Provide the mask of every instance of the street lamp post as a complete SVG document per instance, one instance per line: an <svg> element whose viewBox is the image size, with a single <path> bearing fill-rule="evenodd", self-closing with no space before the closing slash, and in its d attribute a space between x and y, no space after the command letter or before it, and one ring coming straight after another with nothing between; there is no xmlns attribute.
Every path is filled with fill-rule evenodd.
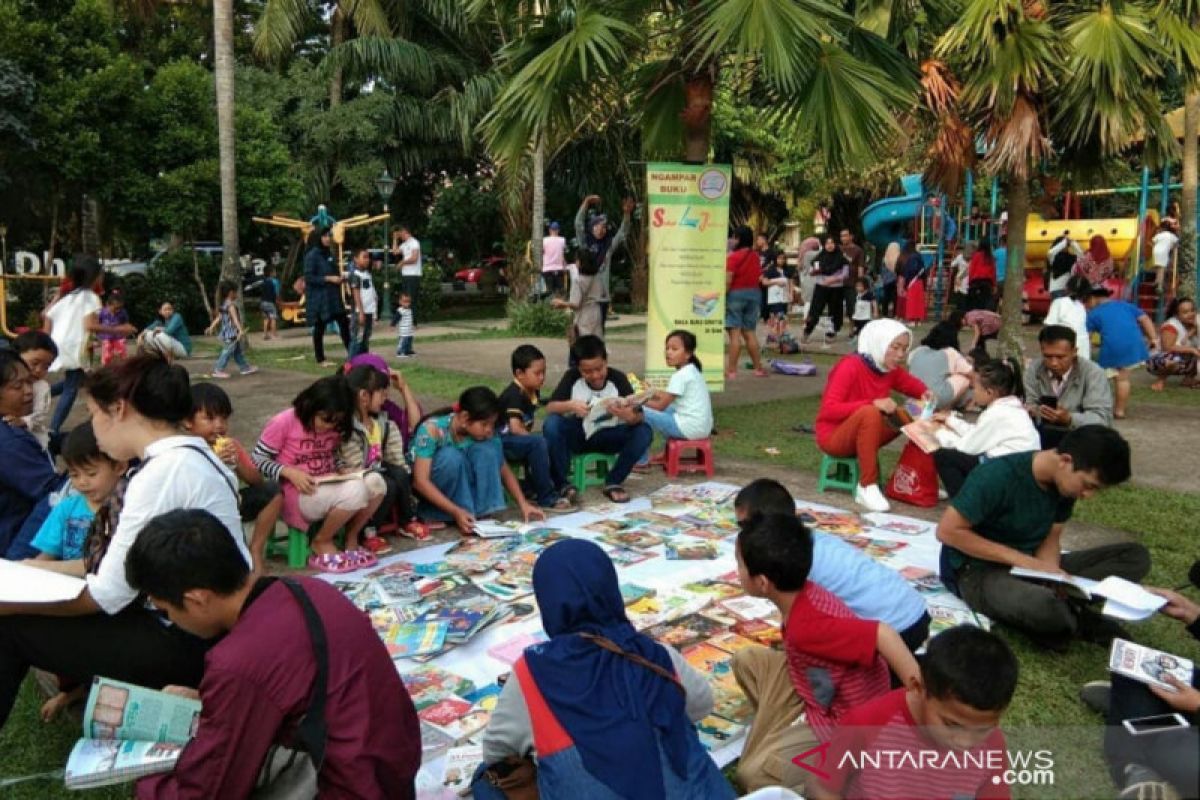
<svg viewBox="0 0 1200 800"><path fill-rule="evenodd" d="M383 261L383 291L381 319L390 319L392 311L391 307L390 276L389 258L390 254L390 220L389 201L395 189L396 182L386 168L374 182L383 204L383 209L386 216L384 221L385 233L385 241Z"/></svg>
<svg viewBox="0 0 1200 800"><path fill-rule="evenodd" d="M7 224L0 221L0 272L7 271L7 249L6 245L7 229Z"/></svg>

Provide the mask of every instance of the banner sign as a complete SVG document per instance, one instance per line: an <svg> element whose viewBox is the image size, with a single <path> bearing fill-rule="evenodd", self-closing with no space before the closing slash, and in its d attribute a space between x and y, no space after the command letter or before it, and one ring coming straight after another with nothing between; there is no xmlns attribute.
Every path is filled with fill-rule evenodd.
<svg viewBox="0 0 1200 800"><path fill-rule="evenodd" d="M647 165L647 216L649 227L649 285L646 342L646 376L659 388L665 387L674 371L664 361L665 337L672 329L685 329L696 335L698 343L696 354L701 360L706 383L713 392L724 389L724 350L725 266L727 247L731 168L727 165L694 165L671 163L651 163Z"/></svg>

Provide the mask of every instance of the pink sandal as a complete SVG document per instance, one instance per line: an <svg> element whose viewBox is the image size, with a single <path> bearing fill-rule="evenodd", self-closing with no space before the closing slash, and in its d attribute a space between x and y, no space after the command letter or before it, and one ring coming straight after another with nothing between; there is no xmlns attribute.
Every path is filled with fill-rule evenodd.
<svg viewBox="0 0 1200 800"><path fill-rule="evenodd" d="M325 554L312 554L306 563L309 568L317 571L335 574L345 573L357 569L342 553L329 553Z"/></svg>
<svg viewBox="0 0 1200 800"><path fill-rule="evenodd" d="M351 569L362 569L374 566L379 562L376 556L363 548L359 548L352 551L346 551L344 555L347 561L352 565Z"/></svg>

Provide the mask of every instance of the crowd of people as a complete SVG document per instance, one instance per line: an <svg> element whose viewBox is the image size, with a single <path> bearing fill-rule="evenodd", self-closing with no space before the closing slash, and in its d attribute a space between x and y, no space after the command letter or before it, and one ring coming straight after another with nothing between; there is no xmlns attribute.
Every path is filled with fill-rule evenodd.
<svg viewBox="0 0 1200 800"><path fill-rule="evenodd" d="M614 232L588 197L576 217L579 250L566 305L572 312L570 367L545 399L547 356L531 343L513 349L508 387L466 386L451 406L426 413L401 374L368 349L378 306L368 252L354 253L347 310L326 231L315 230L304 260L307 306L317 361L329 367L244 444L229 434L235 404L217 382L193 380L177 360L190 354L192 340L169 302L129 354L114 344L134 334L119 296L97 297L85 262L46 315L48 332L29 331L0 353L0 440L10 466L0 477L0 548L6 557L85 579L81 595L60 603L0 603L0 728L5 724L31 667L57 675L60 691L42 710L52 718L101 675L200 698L201 722L173 772L139 781L138 797L244 797L266 784L299 778L309 796L412 797L422 749L416 711L370 621L327 582L308 577L272 577L265 552L279 521L308 535L310 570L338 574L370 567L393 548L392 534L420 541L448 523L470 536L480 521L513 507L525 522L581 508L570 465L582 453L613 455L601 492L610 503L628 503L627 477L650 464L653 438L704 439L713 431L712 407L692 331L673 329L662 342L668 385L641 390L610 359L603 337L613 253L627 232L630 206ZM762 376L759 323L782 341L797 282L811 278L804 340L828 313L834 335L849 319L855 346L829 372L814 428L821 452L857 462L856 503L868 511L886 511L878 452L913 422L916 400L937 443L928 463L948 502L937 526L941 581L974 611L1056 653L1077 639L1105 644L1129 633L1087 604L1011 574L1011 568L1140 582L1150 571L1150 553L1138 542L1063 551L1063 534L1077 503L1131 478L1130 446L1112 425L1128 411L1130 370L1147 364L1160 391L1170 375L1194 386L1200 347L1194 302L1179 297L1161 328L1102 286L1106 250L1095 240L1062 284L1030 364L991 358L986 347L1001 329L993 303L1002 263L984 244L962 259L966 302L917 341L906 321L925 320L926 263L910 244L885 251L878 290L850 231L802 245L798 272L747 227L736 230L727 260L727 380L736 378L741 344ZM735 497L737 577L746 594L772 602L784 623L782 647L748 646L733 657L734 676L756 712L735 772L742 790L787 786L809 797L1007 797L1002 770L986 754L1006 751L1000 725L1018 687L1022 668L1004 636L968 625L929 638L930 616L923 597L903 578L836 536L810 530L795 516L796 500L779 482L759 478ZM476 798L502 797L505 781L536 755L536 785L545 797L725 798L736 792L701 745L693 724L713 711L709 677L629 624L614 564L595 543L569 539L547 548L534 565L533 586L547 640L516 660L481 739L484 764L472 785ZM1194 727L1158 734L1153 748L1121 727L1124 720L1171 710L1199 719L1200 677L1166 691L1122 679L1083 688L1084 701L1107 716L1104 752L1121 790L1196 796L1199 748ZM837 756L874 748L969 755L954 769L860 768ZM232 359L248 375L236 287L223 284L213 328L222 346L214 380ZM1200 638L1200 606L1177 592L1154 589L1167 603L1162 611ZM400 296L398 357L411 356L417 284ZM324 359L324 332L334 322L348 354L341 365ZM420 245L404 227L396 248L403 264L420 270ZM64 433L71 405L82 390L90 419ZM90 334L101 340L102 366L87 375L84 352ZM816 747L831 753L820 775L795 759ZM1094 332L1102 339L1095 362L1081 348ZM63 373L57 408L46 374Z"/></svg>

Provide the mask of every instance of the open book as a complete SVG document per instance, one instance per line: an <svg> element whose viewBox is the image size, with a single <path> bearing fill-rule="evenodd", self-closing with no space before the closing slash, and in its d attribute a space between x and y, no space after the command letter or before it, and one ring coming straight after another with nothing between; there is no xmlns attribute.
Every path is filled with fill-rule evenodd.
<svg viewBox="0 0 1200 800"><path fill-rule="evenodd" d="M0 602L19 603L50 603L71 600L79 596L86 585L85 581L76 577L11 561L0 559Z"/></svg>
<svg viewBox="0 0 1200 800"><path fill-rule="evenodd" d="M655 393L653 389L649 389L643 392L619 398L607 397L594 397L589 404L589 411L582 421L585 438L590 438L597 430L618 425L619 421L608 409L607 404L612 401L618 400L631 407L642 407Z"/></svg>
<svg viewBox="0 0 1200 800"><path fill-rule="evenodd" d="M1148 618L1167 603L1165 599L1146 590L1137 584L1116 576L1110 576L1099 581L1077 576L1059 574L1017 567L1012 567L1011 572L1012 576L1057 584L1066 587L1068 592L1083 599L1102 598L1106 601L1102 611L1103 615L1127 621L1136 621Z"/></svg>
<svg viewBox="0 0 1200 800"><path fill-rule="evenodd" d="M335 473L312 477L315 484L331 484L361 478L365 475L365 471L360 470L351 472Z"/></svg>
<svg viewBox="0 0 1200 800"><path fill-rule="evenodd" d="M936 426L932 421L921 419L902 426L901 431L907 438L918 446L924 453L931 453L938 450L941 446L935 434Z"/></svg>
<svg viewBox="0 0 1200 800"><path fill-rule="evenodd" d="M199 701L97 676L93 682L85 710L83 725L84 738L77 741L68 759L64 777L67 788L82 789L124 782L173 769L184 746L195 734L202 709Z"/></svg>
<svg viewBox="0 0 1200 800"><path fill-rule="evenodd" d="M1160 651L1118 638L1113 640L1110 653L1109 670L1138 681L1174 690L1175 689L1163 679L1169 675L1190 686L1193 672L1193 663L1188 659Z"/></svg>

